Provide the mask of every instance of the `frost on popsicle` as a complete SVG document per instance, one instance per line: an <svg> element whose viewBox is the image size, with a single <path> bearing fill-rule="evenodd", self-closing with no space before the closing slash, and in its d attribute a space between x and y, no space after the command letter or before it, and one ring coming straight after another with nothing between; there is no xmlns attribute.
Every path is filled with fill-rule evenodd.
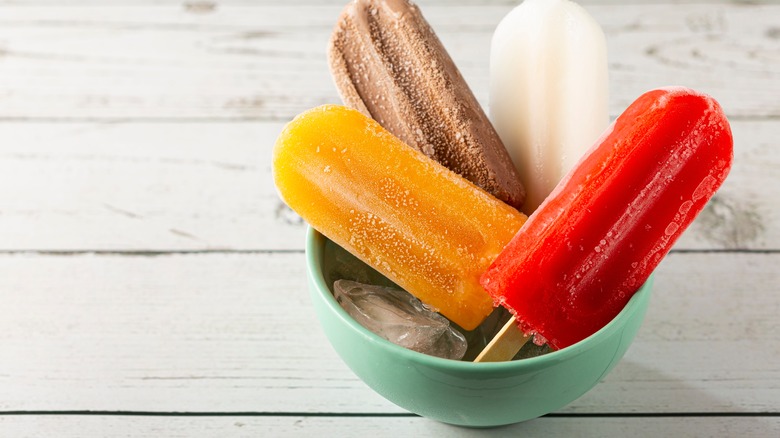
<svg viewBox="0 0 780 438"><path fill-rule="evenodd" d="M466 338L452 327L446 318L426 307L409 293L395 288L363 284L348 280L339 280L334 283L334 296L339 303L357 322L378 335L400 346L429 355L450 359L458 360L462 358L467 348Z"/></svg>

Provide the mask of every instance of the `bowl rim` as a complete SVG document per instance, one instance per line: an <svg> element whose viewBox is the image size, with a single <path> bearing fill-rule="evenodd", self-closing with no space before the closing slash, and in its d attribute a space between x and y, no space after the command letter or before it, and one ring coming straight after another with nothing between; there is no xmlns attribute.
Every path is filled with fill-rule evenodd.
<svg viewBox="0 0 780 438"><path fill-rule="evenodd" d="M487 371L511 371L516 372L520 369L532 370L546 367L552 364L568 360L589 350L592 346L605 340L607 334L616 330L635 313L641 309L642 304L648 301L654 278L653 273L629 300L621 312L606 325L590 336L568 347L539 356L515 361L495 362L474 362L442 358L421 353L395 344L370 331L355 320L338 303L326 283L322 271L322 260L327 237L310 226L307 226L305 251L307 276L316 288L319 295L331 311L352 330L366 338L371 342L408 360L433 367L454 369L466 371L480 369Z"/></svg>

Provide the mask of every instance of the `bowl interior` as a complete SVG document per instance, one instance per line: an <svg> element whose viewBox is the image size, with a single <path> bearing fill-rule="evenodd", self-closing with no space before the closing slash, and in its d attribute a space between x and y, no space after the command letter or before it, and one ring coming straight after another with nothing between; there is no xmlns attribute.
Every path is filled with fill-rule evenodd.
<svg viewBox="0 0 780 438"><path fill-rule="evenodd" d="M312 299L320 322L330 342L347 365L368 385L394 403L415 413L449 423L473 426L491 426L518 422L554 411L574 400L595 385L619 361L641 325L649 298L653 277L646 282L614 319L595 334L572 346L540 356L516 361L493 363L477 363L444 359L423 354L396 345L371 332L357 322L337 303L332 292L333 281L342 278L373 284L392 285L390 281L314 230L310 228L307 237L307 267Z"/></svg>

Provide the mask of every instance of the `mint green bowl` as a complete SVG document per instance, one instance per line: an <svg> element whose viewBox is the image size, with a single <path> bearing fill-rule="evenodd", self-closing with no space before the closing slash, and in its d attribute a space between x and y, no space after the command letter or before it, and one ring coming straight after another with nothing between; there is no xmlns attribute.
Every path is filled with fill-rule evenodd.
<svg viewBox="0 0 780 438"><path fill-rule="evenodd" d="M323 266L340 248L316 231L309 229L306 248L309 285L314 307L325 333L335 350L356 375L375 391L393 403L413 413L446 423L475 427L486 427L517 423L556 411L578 398L597 384L620 360L633 340L644 318L652 285L652 277L632 298L617 317L598 332L573 346L538 357L511 362L493 363L477 363L448 360L422 354L398 346L372 333L351 318L335 300L323 273Z"/></svg>

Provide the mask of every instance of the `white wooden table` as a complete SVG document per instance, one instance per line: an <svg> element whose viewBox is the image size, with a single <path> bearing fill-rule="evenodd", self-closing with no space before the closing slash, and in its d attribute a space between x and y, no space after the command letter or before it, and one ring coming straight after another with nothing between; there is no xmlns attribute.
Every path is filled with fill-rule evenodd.
<svg viewBox="0 0 780 438"><path fill-rule="evenodd" d="M611 111L614 117L645 89L680 83L710 93L721 102L733 123L736 161L727 183L659 268L649 314L638 338L620 365L592 391L560 411L543 418L497 430L464 430L411 415L372 392L338 359L320 331L307 296L304 274L304 223L281 204L271 180L271 147L283 124L304 109L338 99L327 70L325 50L328 35L344 0L323 2L118 0L114 1L0 0L0 436L469 436L473 435L586 436L780 436L780 7L777 2L638 2L582 1L607 32L610 53ZM487 96L488 47L492 30L513 1L419 1L421 6L483 104Z"/></svg>

